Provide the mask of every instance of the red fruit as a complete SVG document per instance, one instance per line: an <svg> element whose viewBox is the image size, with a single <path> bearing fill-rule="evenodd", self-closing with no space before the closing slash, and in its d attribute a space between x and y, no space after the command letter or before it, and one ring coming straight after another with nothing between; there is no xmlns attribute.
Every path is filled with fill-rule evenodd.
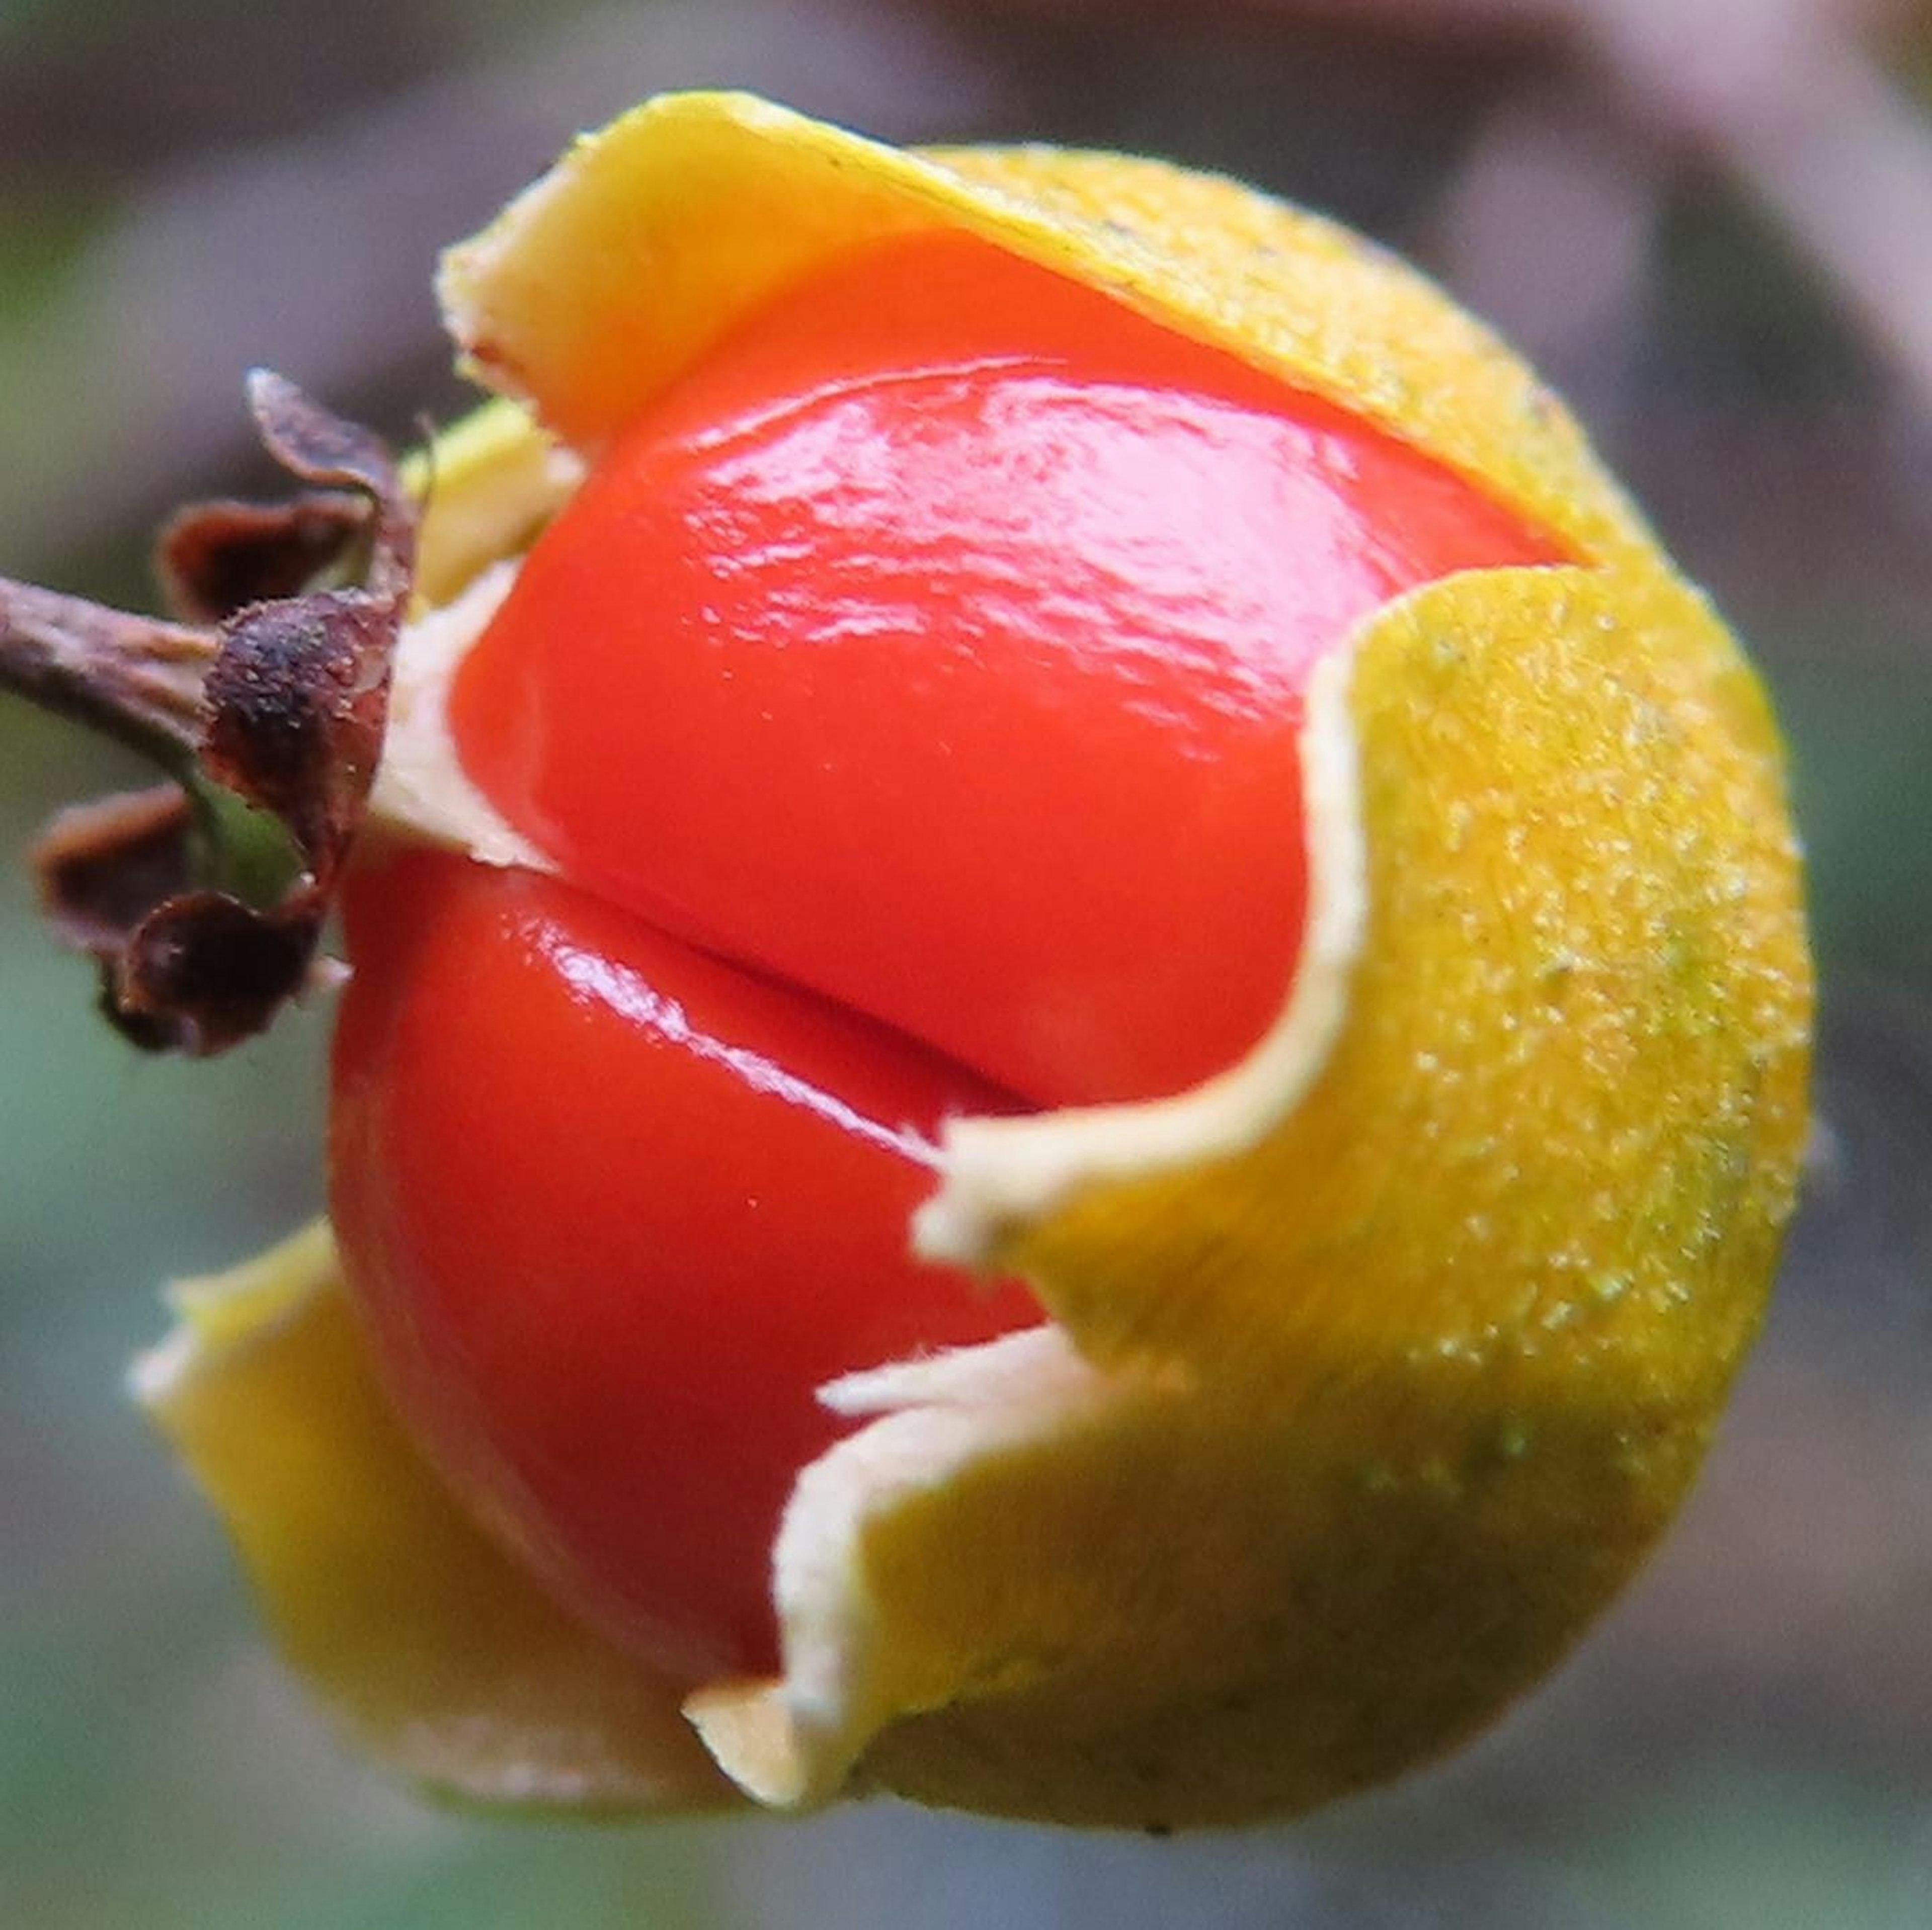
<svg viewBox="0 0 1932 1930"><path fill-rule="evenodd" d="M904 1223L930 1183L914 1127L995 1101L980 1082L854 1014L712 959L559 880L422 851L366 866L347 894L348 940L356 967L338 1031L332 1146L338 1233L408 1413L459 1488L604 1626L694 1681L776 1662L765 1576L772 1533L793 1474L833 1432L811 1390L833 1375L932 1346L966 1344L1038 1319L1037 1306L1017 1287L988 1296L906 1256Z"/></svg>
<svg viewBox="0 0 1932 1930"><path fill-rule="evenodd" d="M1460 568L1558 560L1556 546L1379 430L992 245L952 233L878 244L786 295L712 351L628 429L538 545L457 682L452 721L464 765L503 817L554 859L566 883L425 853L374 862L349 893L352 981L337 1050L334 1207L346 1257L389 1371L444 1469L581 1609L688 1680L776 1665L768 1553L791 1479L836 1432L813 1390L837 1372L1024 1325L1038 1311L1016 1287L992 1296L906 1257L906 1218L928 1186L920 1147L946 1113L1155 1096L1200 1080L1238 1059L1280 1012L1292 975L1304 899L1298 735L1311 665L1388 598Z"/></svg>

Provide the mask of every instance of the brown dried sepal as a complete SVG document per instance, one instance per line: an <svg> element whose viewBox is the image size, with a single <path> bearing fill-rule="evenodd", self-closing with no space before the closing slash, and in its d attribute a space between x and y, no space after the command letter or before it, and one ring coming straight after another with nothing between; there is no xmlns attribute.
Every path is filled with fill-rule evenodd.
<svg viewBox="0 0 1932 1930"><path fill-rule="evenodd" d="M163 573L172 596L187 610L220 615L216 629L192 631L0 584L0 620L24 637L12 613L32 608L40 629L110 640L97 660L64 665L64 694L10 675L15 685L73 713L105 707L90 691L121 683L160 649L178 669L184 634L200 643L190 704L170 685L176 714L149 739L188 740L201 775L280 821L301 856L302 874L273 906L253 906L232 891L192 883L196 818L187 790L171 785L62 814L34 853L46 910L63 937L100 962L105 1011L140 1046L211 1055L260 1032L308 981L340 868L363 816L382 742L392 655L412 589L416 516L386 447L370 433L326 413L280 377L258 371L250 380L250 403L266 447L296 476L329 493L305 494L284 511L217 504L178 518L164 538ZM312 578L354 542L368 545L363 584L262 597L224 610L237 596Z"/></svg>
<svg viewBox="0 0 1932 1930"><path fill-rule="evenodd" d="M154 565L168 606L176 616L189 623L217 625L251 604L298 595L334 565L369 525L370 505L363 496L344 492L320 490L273 504L224 500L187 505L165 524L157 541Z"/></svg>

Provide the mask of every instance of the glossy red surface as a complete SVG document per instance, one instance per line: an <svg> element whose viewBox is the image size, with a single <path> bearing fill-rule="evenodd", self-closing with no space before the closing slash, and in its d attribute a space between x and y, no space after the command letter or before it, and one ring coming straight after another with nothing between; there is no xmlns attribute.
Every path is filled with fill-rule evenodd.
<svg viewBox="0 0 1932 1930"><path fill-rule="evenodd" d="M1404 589L1469 565L1550 560L1553 549L1462 482L1375 430L1081 287L968 237L928 235L878 246L782 299L709 355L628 433L530 556L514 592L461 674L453 715L463 761L496 807L580 881L684 937L857 1006L1043 1104L1154 1096L1222 1068L1252 1043L1282 1005L1304 913L1297 732L1310 665L1358 619Z"/></svg>
<svg viewBox="0 0 1932 1930"><path fill-rule="evenodd" d="M776 1665L770 1549L795 1473L836 1434L814 1389L836 1373L1028 1324L1035 1304L907 1260L907 1218L931 1185L918 1140L946 1111L1156 1095L1228 1065L1279 1011L1304 914L1298 734L1310 667L1386 598L1454 569L1556 554L1465 484L1345 414L980 241L931 235L880 245L784 297L710 353L626 433L536 547L458 680L453 718L463 761L501 812L556 859L569 886L430 854L368 862L348 894L352 984L337 1048L334 1205L354 1283L404 1410L448 1476L572 1603L621 1640L688 1680Z"/></svg>
<svg viewBox="0 0 1932 1930"><path fill-rule="evenodd" d="M724 966L556 881L427 852L365 862L347 892L347 934L355 966L336 1035L332 1206L353 1287L404 1413L452 1483L529 1554L561 1596L620 1639L692 1680L776 1664L768 1578L772 1537L794 1474L838 1431L813 1390L840 1372L1030 1325L1039 1309L1017 1287L990 1293L907 1257L906 1218L931 1185L916 1135L947 1110L998 1105L1000 1095L846 1011Z"/></svg>

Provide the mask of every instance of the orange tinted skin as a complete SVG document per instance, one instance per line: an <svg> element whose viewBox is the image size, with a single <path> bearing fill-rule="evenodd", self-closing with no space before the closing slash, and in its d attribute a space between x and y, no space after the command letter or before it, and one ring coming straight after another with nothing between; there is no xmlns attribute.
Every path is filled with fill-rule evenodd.
<svg viewBox="0 0 1932 1930"><path fill-rule="evenodd" d="M1028 1325L1039 1310L1016 1287L991 1295L905 1257L907 1218L932 1185L922 1140L946 1113L1164 1093L1232 1062L1281 1009L1304 916L1298 733L1311 665L1388 597L1462 567L1556 560L1555 546L1383 434L1080 288L966 237L927 236L877 246L786 296L719 346L629 429L538 545L458 680L452 721L465 766L502 814L556 859L568 884L427 853L367 859L346 895L352 978L337 1045L333 1205L350 1274L402 1407L445 1472L582 1613L686 1680L776 1667L770 1550L795 1473L838 1433L813 1390L837 1373Z"/></svg>

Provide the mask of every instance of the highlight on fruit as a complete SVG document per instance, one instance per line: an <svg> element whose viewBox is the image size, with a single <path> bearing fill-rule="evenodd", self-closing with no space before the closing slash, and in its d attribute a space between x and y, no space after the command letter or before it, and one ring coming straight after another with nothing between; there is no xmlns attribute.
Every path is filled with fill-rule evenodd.
<svg viewBox="0 0 1932 1930"><path fill-rule="evenodd" d="M1035 147L897 151L742 94L654 99L589 138L441 265L440 294L463 364L494 398L404 462L274 376L251 379L255 419L296 487L284 504L200 505L164 533L164 619L0 583L0 682L147 752L156 787L64 814L34 855L56 926L97 964L104 1010L139 1046L208 1054L254 1035L291 1001L334 1006L327 1218L230 1274L172 1289L176 1323L134 1383L232 1530L286 1659L371 1752L475 1803L642 1812L740 1803L794 1811L877 1790L1001 1815L1160 1830L1289 1815L1394 1776L1467 1738L1552 1666L1643 1560L1692 1482L1765 1302L1804 1137L1810 973L1776 727L1738 649L1530 370L1420 276L1339 228L1234 183L1138 158Z"/></svg>

